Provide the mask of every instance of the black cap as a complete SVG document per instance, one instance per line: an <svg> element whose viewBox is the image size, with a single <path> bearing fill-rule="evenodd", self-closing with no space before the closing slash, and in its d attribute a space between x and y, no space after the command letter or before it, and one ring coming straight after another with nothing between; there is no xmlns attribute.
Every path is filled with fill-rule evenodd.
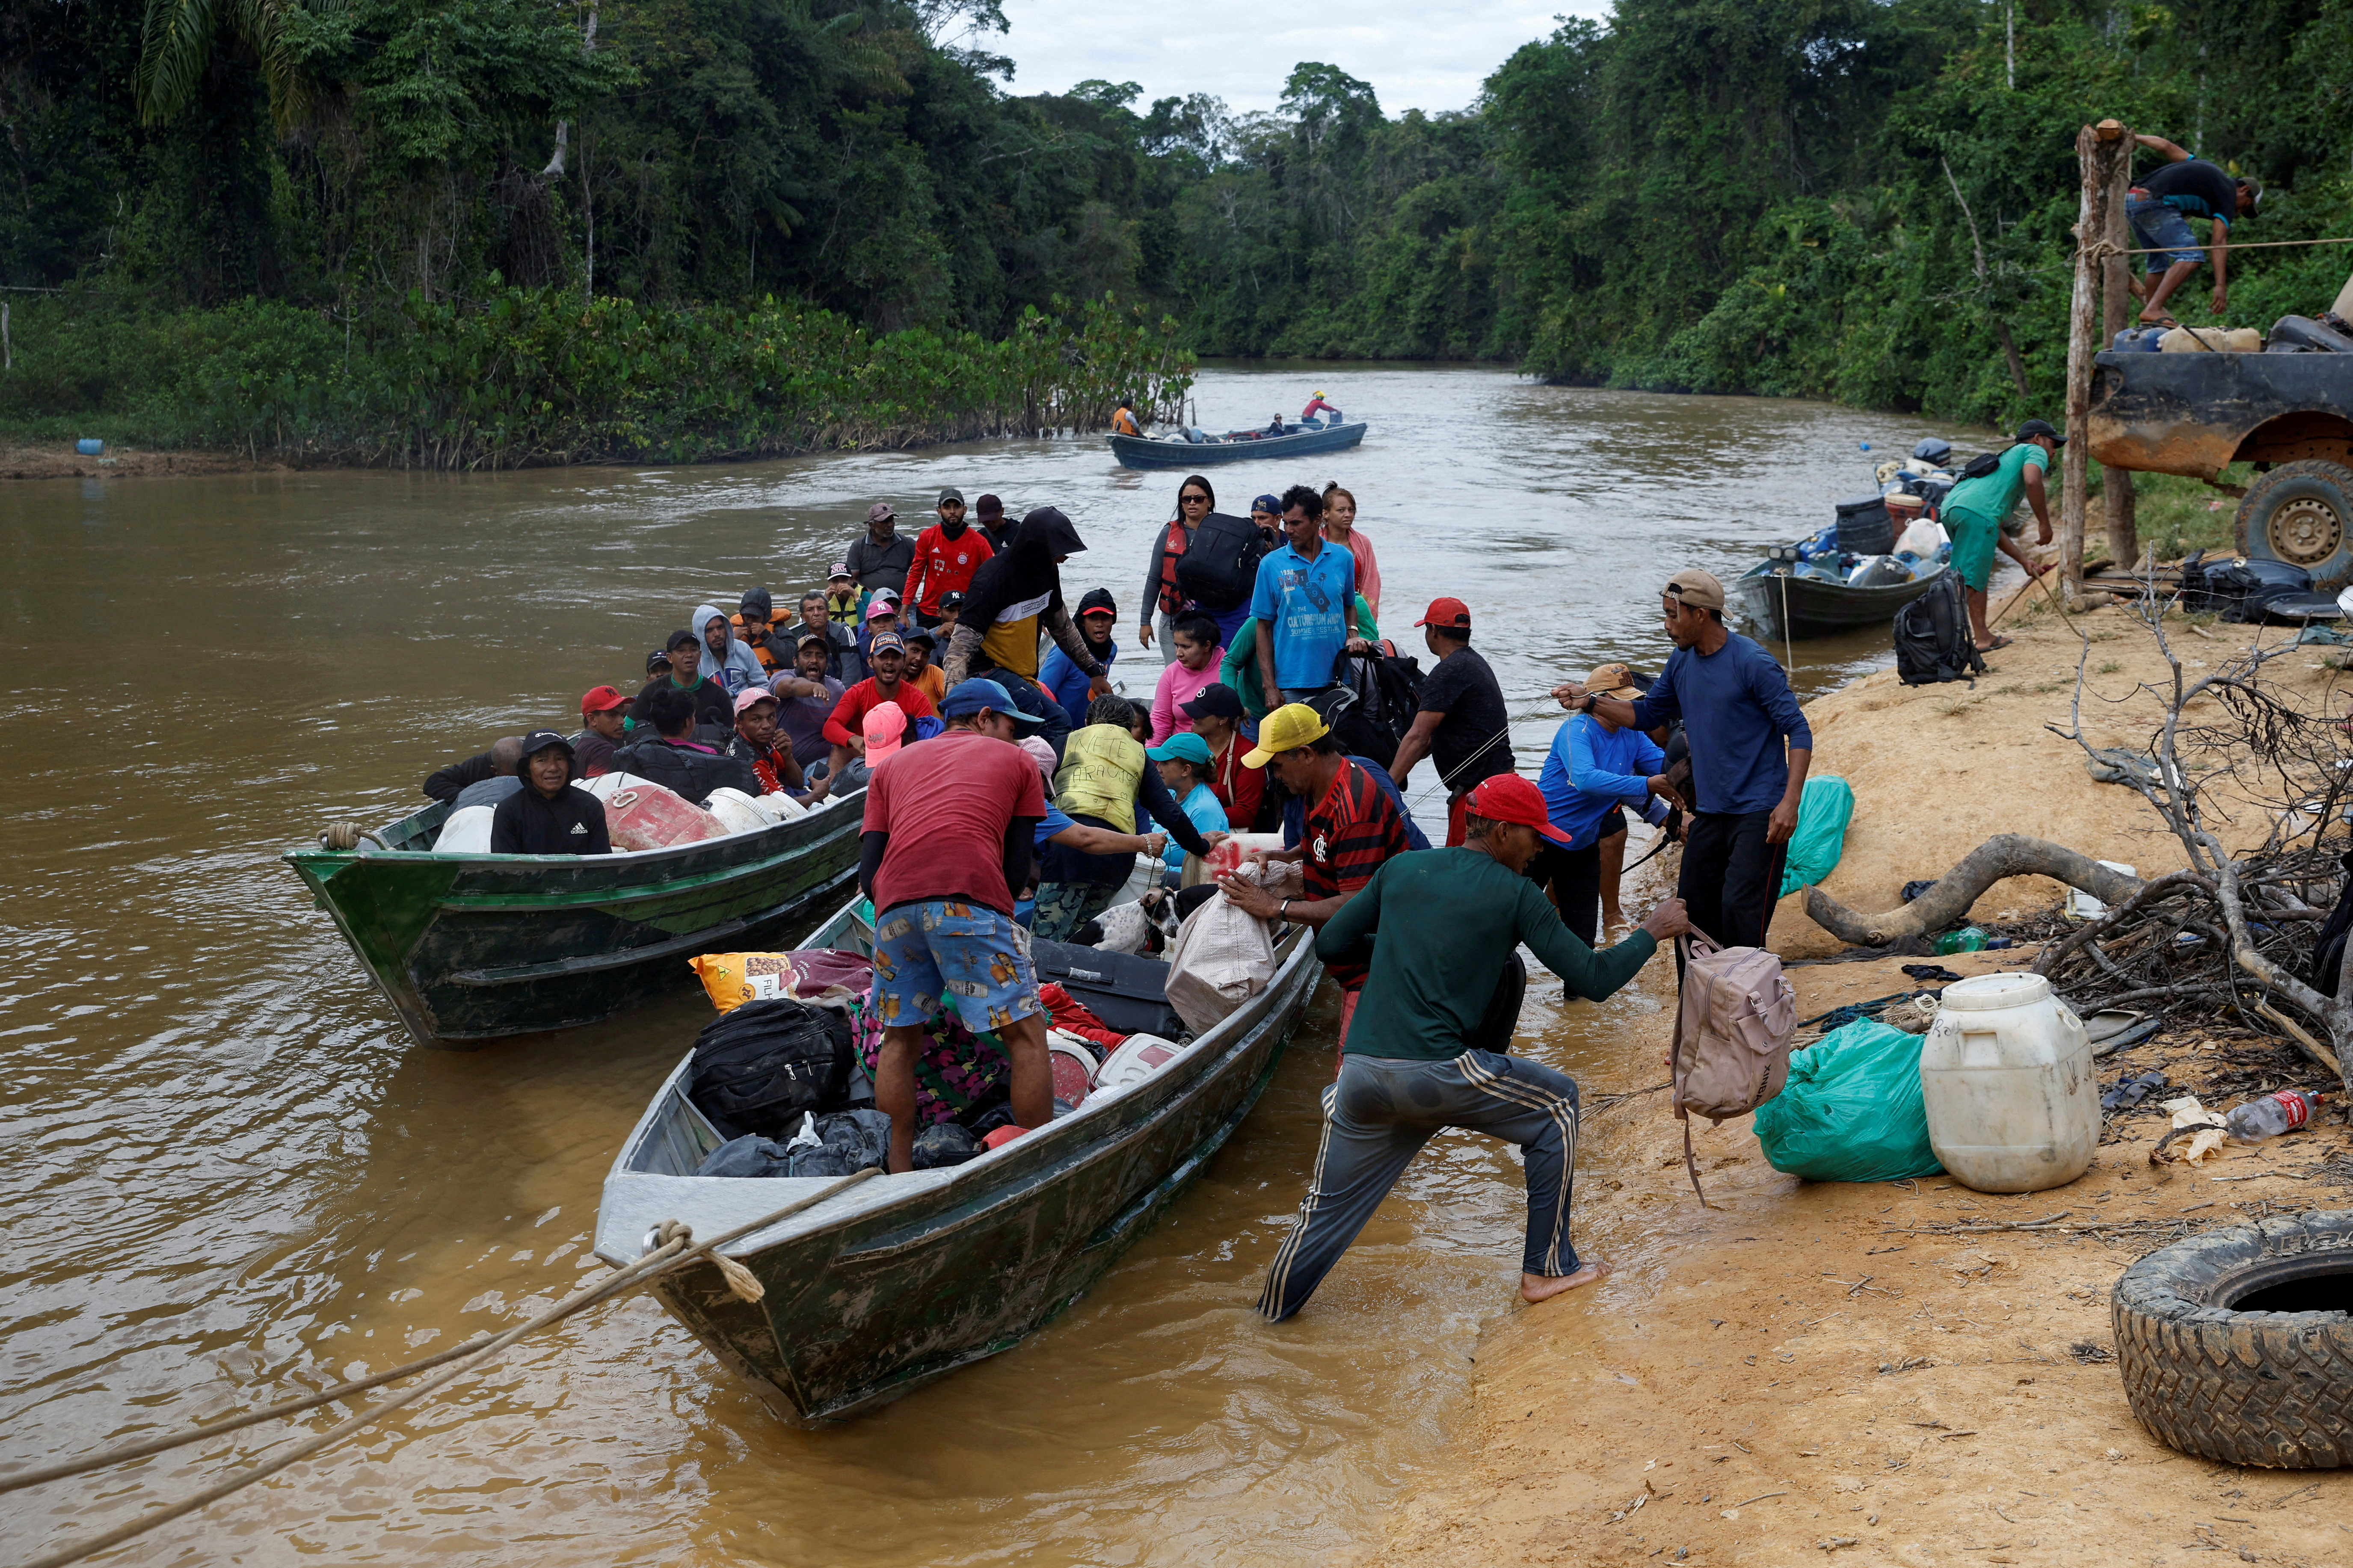
<svg viewBox="0 0 2353 1568"><path fill-rule="evenodd" d="M649 652L646 662L646 672L649 676L659 675L669 669L670 665L665 649L657 648Z"/></svg>
<svg viewBox="0 0 2353 1568"><path fill-rule="evenodd" d="M2018 442L2024 442L2036 437L2046 437L2052 439L2055 445L2063 446L2067 438L2048 422L2041 419L2029 419L2019 426L2014 438Z"/></svg>
<svg viewBox="0 0 2353 1568"><path fill-rule="evenodd" d="M943 613L952 610L960 611L966 599L966 595L960 591L950 591L941 595L938 603Z"/></svg>
<svg viewBox="0 0 2353 1568"><path fill-rule="evenodd" d="M768 590L764 587L754 587L745 591L739 603L739 613L764 620L771 618L773 611L773 599Z"/></svg>
<svg viewBox="0 0 2353 1568"><path fill-rule="evenodd" d="M670 634L665 644L665 649L673 651L681 647L701 647L701 640L692 630L681 628Z"/></svg>
<svg viewBox="0 0 2353 1568"><path fill-rule="evenodd" d="M931 630L918 626L906 629L898 634L903 642L912 643L920 641L936 649L937 644L936 635Z"/></svg>
<svg viewBox="0 0 2353 1568"><path fill-rule="evenodd" d="M1090 613L1107 613L1116 617L1117 612L1116 600L1108 590L1099 587L1088 591L1081 599L1077 613L1082 616Z"/></svg>
<svg viewBox="0 0 2353 1568"><path fill-rule="evenodd" d="M554 731L543 730L531 732L522 738L522 755L526 760L543 751L552 747L562 748L568 757L575 753L569 739Z"/></svg>
<svg viewBox="0 0 2353 1568"><path fill-rule="evenodd" d="M1241 719L1244 710L1238 694L1229 687L1221 682L1212 682L1199 689L1193 699L1179 705L1180 711L1192 720L1213 716L1234 720Z"/></svg>

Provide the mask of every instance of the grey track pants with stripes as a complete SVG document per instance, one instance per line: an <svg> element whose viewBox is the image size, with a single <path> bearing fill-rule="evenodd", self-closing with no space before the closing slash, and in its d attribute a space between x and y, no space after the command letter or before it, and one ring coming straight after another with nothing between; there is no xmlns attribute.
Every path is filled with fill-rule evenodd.
<svg viewBox="0 0 2353 1568"><path fill-rule="evenodd" d="M1298 1312L1424 1144L1443 1127L1464 1127L1521 1145L1525 1157L1528 1210L1523 1271L1557 1278L1581 1267L1567 1236L1572 1177L1578 1123L1577 1088L1567 1075L1522 1058L1474 1049L1445 1061L1345 1056L1338 1080L1324 1091L1324 1125L1309 1190L1270 1271L1257 1310L1278 1321Z"/></svg>

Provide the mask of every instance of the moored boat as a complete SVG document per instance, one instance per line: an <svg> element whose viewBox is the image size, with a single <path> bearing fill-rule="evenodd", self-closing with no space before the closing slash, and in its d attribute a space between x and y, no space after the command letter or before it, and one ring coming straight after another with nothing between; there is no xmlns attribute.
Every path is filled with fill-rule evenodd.
<svg viewBox="0 0 2353 1568"><path fill-rule="evenodd" d="M1837 555L1813 560L1797 560L1795 546L1778 552L1791 559L1767 559L1737 578L1726 593L1765 642L1820 637L1868 626L1890 626L1898 609L1927 591L1948 567L1941 561L1891 554L1867 556L1845 564Z"/></svg>
<svg viewBox="0 0 2353 1568"><path fill-rule="evenodd" d="M1278 437L1261 431L1238 431L1199 441L1113 435L1106 437L1121 466L1134 469L1198 468L1201 467L1267 458L1308 456L1354 447L1362 442L1368 427L1365 423L1359 422L1314 428L1300 428Z"/></svg>
<svg viewBox="0 0 2353 1568"><path fill-rule="evenodd" d="M499 1037L590 1024L694 980L686 960L702 952L786 945L786 933L818 914L855 874L862 789L776 826L663 849L587 857L436 853L432 847L451 807L440 803L364 837L354 849L300 848L285 855L418 1044L462 1049Z"/></svg>
<svg viewBox="0 0 2353 1568"><path fill-rule="evenodd" d="M1278 949L1279 967L1266 989L1148 1075L1117 1089L1097 1089L1071 1113L957 1167L871 1177L721 1249L753 1273L765 1291L757 1304L740 1300L711 1262L661 1279L652 1287L664 1305L783 1419L811 1426L849 1417L1018 1343L1078 1299L1205 1165L1257 1102L1322 973L1307 932L1293 930ZM830 1184L825 1178L714 1178L691 1173L723 1140L690 1100L691 1056L670 1072L610 1168L597 1215L596 1254L618 1268L642 1256L649 1230L672 1218L710 1237L754 1222ZM804 944L868 952L871 932L852 904Z"/></svg>

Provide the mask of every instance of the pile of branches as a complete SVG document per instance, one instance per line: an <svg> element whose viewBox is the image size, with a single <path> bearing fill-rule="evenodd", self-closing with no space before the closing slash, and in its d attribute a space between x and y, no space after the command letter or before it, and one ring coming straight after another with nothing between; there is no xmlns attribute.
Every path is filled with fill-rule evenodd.
<svg viewBox="0 0 2353 1568"><path fill-rule="evenodd" d="M1957 924L1993 882L2010 875L2045 875L2092 894L2109 907L2047 948L2034 964L2079 1013L2122 1006L2186 1023L2233 1016L2241 1025L2290 1041L2353 1092L2353 972L2343 959L2316 973L2315 943L2348 884L2353 783L2343 714L2302 711L2264 679L2265 666L2296 650L2292 639L2235 654L2209 673L2187 670L2168 637L2164 616L2168 593L2147 577L2127 610L2152 636L2170 679L2141 684L2116 703L2154 697L2161 717L2137 763L2095 748L2082 731L2090 638L2084 637L2068 727L2052 731L2079 744L2090 763L2116 767L2183 848L2185 868L2142 880L2059 845L2019 834L1990 838L1909 905L1879 915L1858 914L1817 888L1808 891L1808 914L1845 941L1875 947ZM2253 848L2226 849L2222 835Z"/></svg>

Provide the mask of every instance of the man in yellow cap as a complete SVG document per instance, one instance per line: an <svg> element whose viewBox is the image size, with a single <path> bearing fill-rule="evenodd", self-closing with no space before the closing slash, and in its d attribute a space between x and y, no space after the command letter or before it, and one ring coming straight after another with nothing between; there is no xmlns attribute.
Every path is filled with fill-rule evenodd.
<svg viewBox="0 0 2353 1568"><path fill-rule="evenodd" d="M1633 700L1599 695L1575 682L1555 689L1566 707L1599 714L1622 728L1647 731L1682 717L1690 750L1694 799L1677 890L1694 929L1721 946L1764 946L1810 759L1811 731L1777 661L1756 642L1730 632L1724 623L1725 592L1718 579L1701 568L1676 572L1662 591L1662 623L1676 650L1650 690Z"/></svg>
<svg viewBox="0 0 2353 1568"><path fill-rule="evenodd" d="M1271 710L1261 725L1258 745L1241 758L1245 767L1268 769L1306 805L1301 839L1295 848L1264 852L1267 859L1302 863L1304 897L1282 900L1250 882L1219 878L1227 898L1251 915L1319 927L1333 918L1388 859L1411 850L1398 810L1364 769L1347 758L1324 721L1305 703L1290 703ZM1368 967L1358 960L1327 963L1327 972L1343 989L1341 1037L1344 1041Z"/></svg>

